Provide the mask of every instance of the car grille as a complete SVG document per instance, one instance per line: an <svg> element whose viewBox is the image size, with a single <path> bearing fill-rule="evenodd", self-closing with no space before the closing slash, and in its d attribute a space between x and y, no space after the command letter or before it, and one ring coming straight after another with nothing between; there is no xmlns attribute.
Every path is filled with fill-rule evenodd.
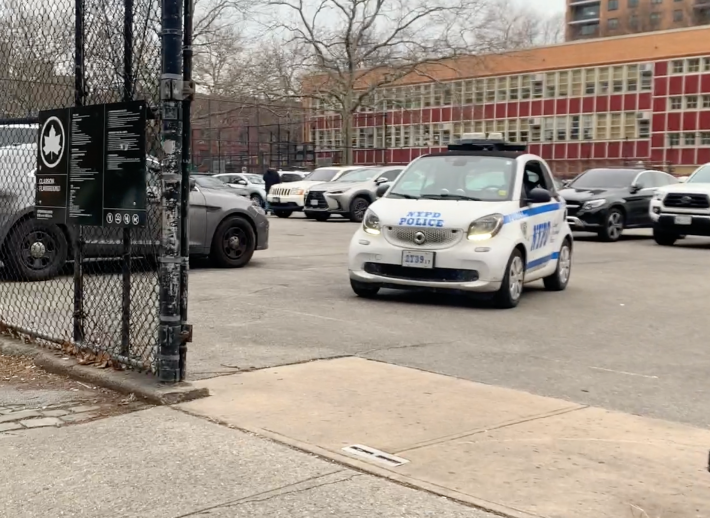
<svg viewBox="0 0 710 518"><path fill-rule="evenodd" d="M268 193L274 196L287 196L290 194L291 188L287 187L272 187Z"/></svg>
<svg viewBox="0 0 710 518"><path fill-rule="evenodd" d="M320 191L312 191L308 193L306 201L306 208L310 208L327 209L328 205L322 192ZM312 203L313 199L317 201L317 205Z"/></svg>
<svg viewBox="0 0 710 518"><path fill-rule="evenodd" d="M451 269L447 268L430 268L432 269L404 267L400 265L376 263L369 262L364 264L364 269L367 273L380 276L408 280L413 280L439 282L473 282L478 280L479 276L476 270Z"/></svg>
<svg viewBox="0 0 710 518"><path fill-rule="evenodd" d="M451 247L458 243L462 239L464 232L457 229L445 229L419 228L396 226L390 226L384 228L384 235L387 241L396 246L403 247L410 247L414 246L429 249L443 249ZM423 234L424 242L419 244L414 240L419 233Z"/></svg>
<svg viewBox="0 0 710 518"><path fill-rule="evenodd" d="M566 204L566 207L568 216L575 216L579 210L581 206L582 205L576 204Z"/></svg>
<svg viewBox="0 0 710 518"><path fill-rule="evenodd" d="M668 193L662 203L667 207L672 207L694 209L705 209L710 208L710 200L707 195L703 194L679 193Z"/></svg>

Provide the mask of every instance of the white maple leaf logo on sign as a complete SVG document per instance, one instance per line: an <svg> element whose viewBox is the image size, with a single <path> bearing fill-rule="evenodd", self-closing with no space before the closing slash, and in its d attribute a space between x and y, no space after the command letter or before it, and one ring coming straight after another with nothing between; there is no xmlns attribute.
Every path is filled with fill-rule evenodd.
<svg viewBox="0 0 710 518"><path fill-rule="evenodd" d="M44 140L43 151L45 155L59 155L62 150L61 135L57 134L55 130L54 126L51 126L48 134L44 136Z"/></svg>

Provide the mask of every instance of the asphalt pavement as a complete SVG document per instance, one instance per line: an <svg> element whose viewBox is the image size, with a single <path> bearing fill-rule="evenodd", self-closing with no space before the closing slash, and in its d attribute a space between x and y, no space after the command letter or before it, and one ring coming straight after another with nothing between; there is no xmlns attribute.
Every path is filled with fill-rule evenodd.
<svg viewBox="0 0 710 518"><path fill-rule="evenodd" d="M347 274L347 249L356 225L337 218L321 223L295 216L286 220L271 218L270 250L256 253L250 266L239 270L216 270L200 264L192 269L190 281L190 320L195 326L194 341L189 350L188 375L193 381L248 370L344 356L357 356L598 407L704 426L710 425L710 403L707 375L710 370L710 349L706 346L710 323L705 314L710 283L710 240L690 238L669 249L654 244L648 231L633 231L619 243L599 243L590 236L577 236L571 282L565 293L547 293L537 283L528 288L518 309L503 311L458 297L384 291L377 301L360 299L351 292Z"/></svg>

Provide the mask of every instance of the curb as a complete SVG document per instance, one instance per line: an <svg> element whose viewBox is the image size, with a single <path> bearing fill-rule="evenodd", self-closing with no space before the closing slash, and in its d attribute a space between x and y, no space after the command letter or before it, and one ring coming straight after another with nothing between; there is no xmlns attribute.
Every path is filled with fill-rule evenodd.
<svg viewBox="0 0 710 518"><path fill-rule="evenodd" d="M124 371L119 371L112 369L99 369L93 366L81 365L73 357L59 356L50 350L43 349L38 346L28 345L5 336L0 336L0 354L8 356L22 356L32 358L36 366L48 372L61 375L125 394L133 394L139 399L155 405L170 405L190 401L209 396L209 389L196 387L190 383L184 382L173 385L162 385L152 376L128 370Z"/></svg>

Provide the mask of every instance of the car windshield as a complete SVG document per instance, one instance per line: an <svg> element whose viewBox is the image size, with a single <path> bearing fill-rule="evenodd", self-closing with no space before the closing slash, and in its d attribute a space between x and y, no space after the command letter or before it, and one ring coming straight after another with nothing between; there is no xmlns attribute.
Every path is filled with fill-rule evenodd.
<svg viewBox="0 0 710 518"><path fill-rule="evenodd" d="M263 184L265 183L262 177L258 175L254 174L245 174L244 176L249 183L254 184Z"/></svg>
<svg viewBox="0 0 710 518"><path fill-rule="evenodd" d="M12 146L24 144L37 144L37 139L38 129L34 127L24 126L0 126L0 147L8 146Z"/></svg>
<svg viewBox="0 0 710 518"><path fill-rule="evenodd" d="M283 173L282 175L281 173L281 178L282 182L286 183L299 181L303 179L303 176L293 173Z"/></svg>
<svg viewBox="0 0 710 518"><path fill-rule="evenodd" d="M378 168L368 168L366 169L358 169L347 173L338 179L338 182L362 182L370 180L376 177L382 170Z"/></svg>
<svg viewBox="0 0 710 518"><path fill-rule="evenodd" d="M217 178L210 176L195 175L191 178L194 178L198 186L205 189L216 190L231 190L227 185Z"/></svg>
<svg viewBox="0 0 710 518"><path fill-rule="evenodd" d="M688 179L686 183L710 183L710 164L701 167Z"/></svg>
<svg viewBox="0 0 710 518"><path fill-rule="evenodd" d="M622 188L630 186L633 181L641 171L637 170L611 169L592 169L583 173L567 186L572 188L587 189L600 188L604 189L615 188Z"/></svg>
<svg viewBox="0 0 710 518"><path fill-rule="evenodd" d="M335 169L316 169L305 179L312 181L329 182L338 174L339 170Z"/></svg>
<svg viewBox="0 0 710 518"><path fill-rule="evenodd" d="M415 161L406 168L390 191L387 197L415 199L425 198L432 199L469 200L482 201L505 201L511 199L516 169L514 159L499 157L467 155L450 155L425 157Z"/></svg>

